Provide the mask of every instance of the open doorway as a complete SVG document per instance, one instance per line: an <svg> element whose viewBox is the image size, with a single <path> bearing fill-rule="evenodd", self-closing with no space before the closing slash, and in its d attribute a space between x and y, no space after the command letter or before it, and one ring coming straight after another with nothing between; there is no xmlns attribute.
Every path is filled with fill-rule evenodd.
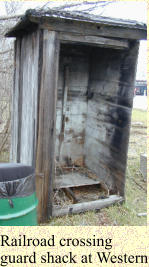
<svg viewBox="0 0 149 267"><path fill-rule="evenodd" d="M112 78L112 74L119 76L119 64L113 67L109 59L113 59L119 62L115 56L116 52L110 49L82 45L62 44L60 51L59 73L56 117L56 121L55 166L54 195L54 204L59 207L63 207L70 204L97 200L107 198L110 193L117 193L116 188L107 168L101 153L108 153L107 144L107 131L109 134L109 141L113 130L109 124L103 119L108 108L107 104L100 95L107 94L107 90L111 88L107 82L107 78ZM104 87L106 83L107 88Z"/></svg>

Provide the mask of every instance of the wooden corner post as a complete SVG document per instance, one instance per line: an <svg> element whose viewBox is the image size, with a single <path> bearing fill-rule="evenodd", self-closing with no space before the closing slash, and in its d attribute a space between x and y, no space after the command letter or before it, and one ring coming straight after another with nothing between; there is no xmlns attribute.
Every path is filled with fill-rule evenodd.
<svg viewBox="0 0 149 267"><path fill-rule="evenodd" d="M113 144L117 144L115 145L115 149L117 145L119 150L118 158L114 158L114 153L111 153L111 158L115 159L115 162L118 161L121 163L121 167L119 169L119 173L117 173L115 171L116 183L119 194L123 197L125 196L125 187L127 160L128 150L130 131L131 120L131 116L133 104L133 99L135 84L136 73L137 67L137 63L139 48L139 41L134 41L134 40L129 42L129 50L125 52L123 60L121 65L120 72L119 92L118 93L119 97L117 103L117 113L120 114L120 111L124 113L118 117L122 116L123 120L123 125L121 135L121 144L118 140L119 130L115 128L115 132L112 140ZM119 108L121 105L123 108Z"/></svg>
<svg viewBox="0 0 149 267"><path fill-rule="evenodd" d="M55 133L56 111L57 89L58 72L59 56L59 41L57 37L57 32L53 31L45 30L44 29L43 34L42 44L40 49L42 49L41 57L38 61L42 60L41 69L41 78L39 82L39 91L38 120L37 141L36 164L36 186L37 196L39 201L38 210L38 222L44 222L52 215L53 185L54 174L55 166Z"/></svg>

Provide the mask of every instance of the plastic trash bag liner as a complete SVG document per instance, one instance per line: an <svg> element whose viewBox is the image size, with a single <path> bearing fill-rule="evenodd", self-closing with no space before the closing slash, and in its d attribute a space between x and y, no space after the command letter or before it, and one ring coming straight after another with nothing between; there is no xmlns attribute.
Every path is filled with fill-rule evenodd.
<svg viewBox="0 0 149 267"><path fill-rule="evenodd" d="M8 198L23 197L28 196L34 193L35 191L35 172L33 167L21 164L7 163L4 163L0 164L0 198Z"/></svg>

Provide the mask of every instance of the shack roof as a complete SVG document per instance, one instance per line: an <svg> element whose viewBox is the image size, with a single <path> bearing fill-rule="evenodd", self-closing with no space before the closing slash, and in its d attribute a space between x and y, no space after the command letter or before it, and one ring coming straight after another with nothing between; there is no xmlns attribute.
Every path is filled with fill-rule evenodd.
<svg viewBox="0 0 149 267"><path fill-rule="evenodd" d="M90 15L89 13L85 13L74 11L53 10L51 8L47 9L31 9L27 10L25 14L21 18L19 22L5 34L8 37L15 37L26 34L28 32L33 31L37 28L39 24L43 23L44 20L50 24L51 22L56 21L60 23L62 22L69 23L70 21L93 24L97 26L100 25L110 26L111 28L115 27L120 29L126 29L137 30L141 33L140 38L135 38L138 39L146 39L147 31L147 25L144 23L138 22L134 20L126 20L113 18L94 15Z"/></svg>

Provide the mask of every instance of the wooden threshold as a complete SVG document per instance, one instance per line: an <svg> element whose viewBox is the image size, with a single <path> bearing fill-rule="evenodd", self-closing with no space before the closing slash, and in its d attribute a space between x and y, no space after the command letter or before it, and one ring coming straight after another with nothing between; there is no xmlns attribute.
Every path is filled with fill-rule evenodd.
<svg viewBox="0 0 149 267"><path fill-rule="evenodd" d="M101 182L97 180L93 179L90 178L77 172L73 172L75 173L62 174L64 175L58 176L56 178L54 188L57 189L69 188L76 187L92 185L100 184Z"/></svg>
<svg viewBox="0 0 149 267"><path fill-rule="evenodd" d="M79 213L91 210L99 210L106 207L110 206L114 204L123 202L124 200L124 198L120 196L116 195L112 195L105 199L103 199L87 202L81 203L69 205L63 208L55 206L55 204L53 207L52 216L55 217L71 214Z"/></svg>

